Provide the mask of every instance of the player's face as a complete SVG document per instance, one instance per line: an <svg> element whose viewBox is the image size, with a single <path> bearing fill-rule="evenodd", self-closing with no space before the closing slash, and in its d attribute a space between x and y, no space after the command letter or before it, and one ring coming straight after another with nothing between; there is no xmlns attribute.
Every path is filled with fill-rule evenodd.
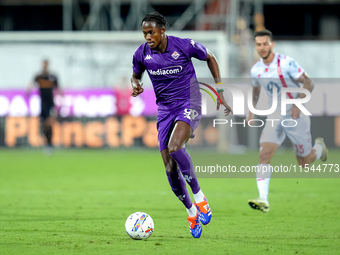
<svg viewBox="0 0 340 255"><path fill-rule="evenodd" d="M156 25L156 22L152 21L146 21L142 23L142 28L144 36L144 37L148 44L151 49L155 49L155 50L159 49L160 46L162 41L165 37L165 28L162 28Z"/></svg>
<svg viewBox="0 0 340 255"><path fill-rule="evenodd" d="M266 59L270 56L274 47L275 43L270 40L269 36L257 36L255 39L255 46L257 51L261 58Z"/></svg>

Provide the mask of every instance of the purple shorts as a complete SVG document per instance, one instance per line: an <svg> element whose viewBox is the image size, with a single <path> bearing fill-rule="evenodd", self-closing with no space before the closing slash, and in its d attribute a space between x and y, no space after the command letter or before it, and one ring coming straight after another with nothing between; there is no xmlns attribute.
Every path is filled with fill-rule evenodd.
<svg viewBox="0 0 340 255"><path fill-rule="evenodd" d="M158 139L160 151L161 151L167 148L172 131L177 121L182 121L186 123L190 126L193 132L197 127L202 117L201 110L201 106L194 106L189 104L178 105L180 106L170 109L158 108L157 126L158 134Z"/></svg>

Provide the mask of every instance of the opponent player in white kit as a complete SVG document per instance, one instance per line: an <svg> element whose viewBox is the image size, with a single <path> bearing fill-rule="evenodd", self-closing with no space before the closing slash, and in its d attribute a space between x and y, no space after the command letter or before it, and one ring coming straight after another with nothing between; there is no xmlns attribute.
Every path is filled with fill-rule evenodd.
<svg viewBox="0 0 340 255"><path fill-rule="evenodd" d="M279 121L267 121L260 138L259 170L264 170L256 173L258 192L259 190L259 198L247 201L251 207L265 212L269 211L268 195L269 185L272 170L269 164L277 149L283 142L287 135L294 147L299 165L306 166L319 159L323 161L327 160L327 148L322 138L316 138L314 147L312 147L310 128L310 117L303 114L299 108L295 105L287 104L286 112L286 116L281 116L281 91L283 87L289 87L298 88L299 84L303 84L303 88L311 92L314 87L313 81L308 77L302 67L292 58L273 51L275 44L272 39L272 33L268 30L262 30L254 33L255 43L255 47L261 58L251 69L251 75L253 83L253 106L255 107L259 98L261 87L266 90L269 100L269 106L272 106L272 102L273 90L277 89L277 109L268 119L275 119ZM286 93L290 99L304 98L306 95L302 93ZM282 125L282 120L294 119L296 124L286 125ZM254 114L250 112L247 118L247 121L254 118Z"/></svg>

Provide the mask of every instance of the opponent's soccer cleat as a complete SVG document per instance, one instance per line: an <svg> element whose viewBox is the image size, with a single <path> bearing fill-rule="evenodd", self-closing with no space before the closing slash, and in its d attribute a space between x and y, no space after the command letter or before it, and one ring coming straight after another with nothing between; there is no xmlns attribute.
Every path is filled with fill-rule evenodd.
<svg viewBox="0 0 340 255"><path fill-rule="evenodd" d="M320 159L323 161L326 161L327 159L328 154L328 150L324 142L324 139L320 137L317 137L315 140L315 144L319 144L323 147L322 154Z"/></svg>
<svg viewBox="0 0 340 255"><path fill-rule="evenodd" d="M195 204L197 209L199 212L199 218L200 222L204 225L207 225L210 221L212 216L212 212L207 201L206 197L204 197L204 201L200 202Z"/></svg>
<svg viewBox="0 0 340 255"><path fill-rule="evenodd" d="M269 203L266 201L262 199L258 198L259 199L254 199L248 200L248 203L251 208L255 209L260 210L264 213L267 213L269 210Z"/></svg>
<svg viewBox="0 0 340 255"><path fill-rule="evenodd" d="M194 238L200 238L201 236L202 230L202 226L200 222L199 221L199 212L197 212L196 216L188 217L187 219L189 223L189 229L191 233Z"/></svg>

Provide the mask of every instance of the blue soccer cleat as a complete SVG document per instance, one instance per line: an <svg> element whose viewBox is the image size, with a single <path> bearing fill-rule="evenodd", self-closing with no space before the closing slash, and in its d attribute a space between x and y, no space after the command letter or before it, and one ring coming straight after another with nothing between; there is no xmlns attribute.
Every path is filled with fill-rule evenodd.
<svg viewBox="0 0 340 255"><path fill-rule="evenodd" d="M199 212L197 212L196 216L188 217L187 219L189 223L189 228L191 233L194 238L200 238L202 233L202 226L200 222L199 221Z"/></svg>
<svg viewBox="0 0 340 255"><path fill-rule="evenodd" d="M199 219L200 221L203 225L207 225L210 221L212 216L212 212L207 201L206 197L204 197L204 201L197 203L196 204L197 209L199 212Z"/></svg>

